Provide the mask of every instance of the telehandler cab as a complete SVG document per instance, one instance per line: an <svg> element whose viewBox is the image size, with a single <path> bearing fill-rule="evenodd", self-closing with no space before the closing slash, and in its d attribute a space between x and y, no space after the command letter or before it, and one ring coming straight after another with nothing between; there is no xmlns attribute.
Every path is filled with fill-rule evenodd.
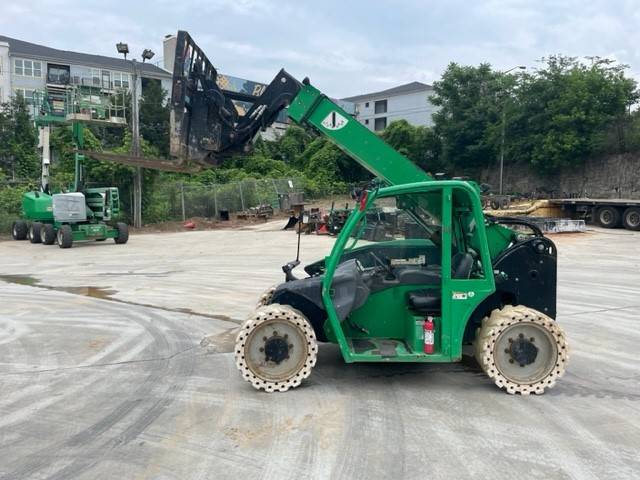
<svg viewBox="0 0 640 480"><path fill-rule="evenodd" d="M479 188L474 182L459 180L435 180L344 111L305 80L301 84L282 69L260 96L248 98L222 89L216 84L217 71L185 31L177 35L171 119L171 152L180 159L215 165L226 155L243 151L260 129L268 126L285 106L291 119L326 136L388 186L366 189L333 246L330 256L305 268L306 278L297 279L292 272L300 260L284 265L285 282L264 293L254 314L241 326L235 345L235 359L243 377L258 389L273 392L296 387L309 376L317 358L318 341L338 343L345 362L460 362L465 347L472 351L484 372L500 387L512 394L541 394L563 375L568 358L568 346L563 332L556 322L556 247L535 225L513 219L493 219L483 215ZM413 226L373 237L383 241L368 241L372 211L393 212L399 222ZM251 102L252 106L241 116L235 108L234 101Z"/></svg>

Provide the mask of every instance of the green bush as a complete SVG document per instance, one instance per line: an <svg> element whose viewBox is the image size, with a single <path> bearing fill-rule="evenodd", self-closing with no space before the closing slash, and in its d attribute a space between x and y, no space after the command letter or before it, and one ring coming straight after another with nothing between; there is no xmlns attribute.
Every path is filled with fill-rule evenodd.
<svg viewBox="0 0 640 480"><path fill-rule="evenodd" d="M17 217L12 214L7 214L0 211L0 237L6 235L10 235L13 223Z"/></svg>
<svg viewBox="0 0 640 480"><path fill-rule="evenodd" d="M18 217L21 215L22 197L24 193L32 189L32 186L28 185L22 186L8 186L0 187L0 214L10 215L14 217Z"/></svg>

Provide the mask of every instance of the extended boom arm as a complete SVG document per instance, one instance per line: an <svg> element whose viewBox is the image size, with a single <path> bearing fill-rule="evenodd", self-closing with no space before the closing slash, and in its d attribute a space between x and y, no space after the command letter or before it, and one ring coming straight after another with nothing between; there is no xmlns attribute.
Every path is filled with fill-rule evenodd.
<svg viewBox="0 0 640 480"><path fill-rule="evenodd" d="M247 151L248 145L258 132L273 123L281 110L289 106L288 114L297 123L311 126L327 137L374 175L393 185L432 180L430 176L348 114L334 102L311 85L307 78L301 83L282 69L260 96L253 97L222 89L217 83L217 71L186 31L180 31L177 36L172 97L171 124L171 154L181 160L189 160L216 166L221 159L232 154ZM248 101L253 105L244 115L239 115L233 100Z"/></svg>

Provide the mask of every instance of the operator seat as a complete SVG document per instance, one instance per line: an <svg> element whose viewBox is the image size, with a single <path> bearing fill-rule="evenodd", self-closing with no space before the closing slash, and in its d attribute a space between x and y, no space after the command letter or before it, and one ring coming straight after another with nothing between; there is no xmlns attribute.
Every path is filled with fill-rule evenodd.
<svg viewBox="0 0 640 480"><path fill-rule="evenodd" d="M409 293L407 298L408 304L411 310L420 315L430 315L439 316L441 308L441 288L436 289L420 290ZM452 269L452 279L469 279L473 265L474 260L472 255L468 253L458 253L453 256L451 265Z"/></svg>
<svg viewBox="0 0 640 480"><path fill-rule="evenodd" d="M469 253L465 253L459 252L452 257L452 279L469 279L472 269L474 261L473 256Z"/></svg>

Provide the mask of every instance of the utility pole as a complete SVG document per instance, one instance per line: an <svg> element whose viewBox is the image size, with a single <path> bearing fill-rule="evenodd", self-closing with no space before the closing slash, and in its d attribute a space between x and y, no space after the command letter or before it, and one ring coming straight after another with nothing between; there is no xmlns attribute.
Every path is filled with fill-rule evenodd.
<svg viewBox="0 0 640 480"><path fill-rule="evenodd" d="M506 122L506 100L503 105L502 112L501 138L500 162L499 173L499 194L502 195L503 193L503 181L504 159L505 136Z"/></svg>
<svg viewBox="0 0 640 480"><path fill-rule="evenodd" d="M139 158L140 154L139 106L138 89L138 64L136 59L132 59L132 80L131 85L132 103L131 114L132 120L132 140L131 151L132 157ZM139 229L142 225L142 186L143 172L141 167L136 167L133 180L133 226ZM126 61L129 50L128 43L120 42L115 45L118 53L123 54ZM149 49L143 49L142 56L143 64L146 60L150 60L155 54Z"/></svg>
<svg viewBox="0 0 640 480"><path fill-rule="evenodd" d="M138 81L137 62L134 58L132 61L132 141L131 150L132 156L136 158L140 157L140 142L139 119L139 104L137 83ZM142 225L142 167L135 167L133 182L133 197L134 201L133 208L133 226L139 229Z"/></svg>

